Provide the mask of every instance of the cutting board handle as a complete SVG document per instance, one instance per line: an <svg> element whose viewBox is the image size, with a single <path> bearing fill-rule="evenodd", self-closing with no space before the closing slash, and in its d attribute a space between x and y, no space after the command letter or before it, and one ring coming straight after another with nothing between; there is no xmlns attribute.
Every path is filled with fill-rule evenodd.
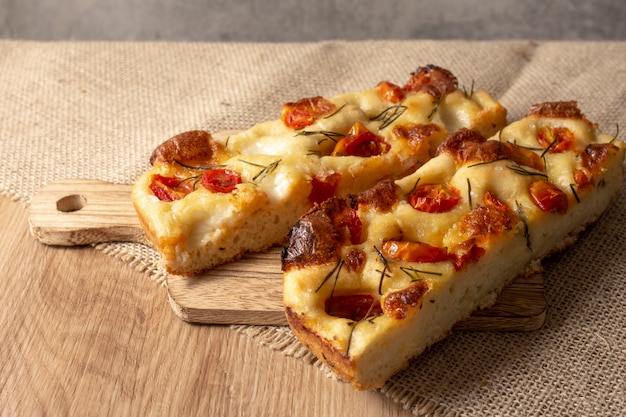
<svg viewBox="0 0 626 417"><path fill-rule="evenodd" d="M108 242L135 242L149 244L132 204L131 197L132 185L124 184L115 184L96 180L82 179L73 179L53 182L44 186L33 199L29 208L29 222L31 234L42 243L52 245L72 246Z"/></svg>

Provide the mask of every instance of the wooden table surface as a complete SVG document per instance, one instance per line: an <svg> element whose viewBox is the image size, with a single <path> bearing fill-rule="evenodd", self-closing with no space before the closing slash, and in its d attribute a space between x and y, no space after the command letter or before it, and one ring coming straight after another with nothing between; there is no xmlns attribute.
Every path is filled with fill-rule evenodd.
<svg viewBox="0 0 626 417"><path fill-rule="evenodd" d="M184 415L228 416L262 415L283 416L330 416L351 415L402 416L411 414L377 392L356 392L348 385L329 378L313 366L273 351L226 326L190 325L176 318L167 303L165 291L146 276L117 260L90 247L61 248L42 245L30 236L26 208L6 198L0 199L0 253L0 269L3 275L0 281L0 415L97 416Z"/></svg>

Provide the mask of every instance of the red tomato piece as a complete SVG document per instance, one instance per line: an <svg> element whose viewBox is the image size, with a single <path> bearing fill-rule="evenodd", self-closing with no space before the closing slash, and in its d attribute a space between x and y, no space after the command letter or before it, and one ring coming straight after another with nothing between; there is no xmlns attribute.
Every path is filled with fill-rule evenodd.
<svg viewBox="0 0 626 417"><path fill-rule="evenodd" d="M383 314L380 300L369 294L351 294L347 295L336 295L326 300L326 310L327 314L337 317L358 321L370 317L374 317Z"/></svg>
<svg viewBox="0 0 626 417"><path fill-rule="evenodd" d="M382 247L382 252L385 257L394 259L398 259L410 262L427 263L444 261L448 260L447 249L434 246L421 242L398 241L390 240L384 243Z"/></svg>
<svg viewBox="0 0 626 417"><path fill-rule="evenodd" d="M361 220L358 215L357 211L351 208L347 207L338 213L334 219L334 223L336 227L343 231L347 232L349 239L352 244L358 244L361 242L362 228L362 224Z"/></svg>
<svg viewBox="0 0 626 417"><path fill-rule="evenodd" d="M301 129L314 123L318 118L330 114L337 108L333 103L323 97L317 96L318 97L304 98L297 101L284 104L282 108L281 119L286 126L295 129Z"/></svg>
<svg viewBox="0 0 626 417"><path fill-rule="evenodd" d="M510 210L509 206L495 197L491 192L487 191L483 196L483 200L486 205L490 205L500 209L510 211Z"/></svg>
<svg viewBox="0 0 626 417"><path fill-rule="evenodd" d="M562 127L562 128L557 127L553 128L547 126L540 129L538 133L537 139L540 145L547 149L549 146L549 153L561 153L570 149L575 141L575 137L572 131L567 128Z"/></svg>
<svg viewBox="0 0 626 417"><path fill-rule="evenodd" d="M311 181L312 188L308 198L311 203L316 204L321 203L334 195L341 177L340 173L334 173L322 177L314 176Z"/></svg>
<svg viewBox="0 0 626 417"><path fill-rule="evenodd" d="M401 102L405 98L405 94L403 90L400 86L394 84L388 81L383 81L377 85L376 90L377 94L383 99L392 103L396 104Z"/></svg>
<svg viewBox="0 0 626 417"><path fill-rule="evenodd" d="M166 177L159 174L152 175L152 178L149 187L153 194L161 201L169 202L183 198L188 192L177 190L178 185L184 180L176 177Z"/></svg>
<svg viewBox="0 0 626 417"><path fill-rule="evenodd" d="M332 151L331 156L354 156L367 157L379 155L388 151L390 146L385 142L383 138L370 132L362 123L358 122L353 125L347 136L339 140Z"/></svg>
<svg viewBox="0 0 626 417"><path fill-rule="evenodd" d="M409 194L409 202L414 209L421 211L431 213L442 213L447 212L453 209L461 199L460 192L452 186L448 186L444 184L425 184L419 186Z"/></svg>
<svg viewBox="0 0 626 417"><path fill-rule="evenodd" d="M580 169L576 169L573 176L576 184L579 188L583 188L588 186L593 185L594 181L593 180L593 174L586 168L582 168Z"/></svg>
<svg viewBox="0 0 626 417"><path fill-rule="evenodd" d="M237 187L235 186L242 182L240 174L234 170L224 169L212 169L205 172L202 177L201 184L208 190L212 192L223 193L230 193Z"/></svg>
<svg viewBox="0 0 626 417"><path fill-rule="evenodd" d="M477 261L486 253L485 249L477 245L476 239L471 238L456 245L450 250L449 259L457 271L463 269L468 263Z"/></svg>
<svg viewBox="0 0 626 417"><path fill-rule="evenodd" d="M540 180L534 182L529 185L529 190L533 203L544 212L554 212L560 214L565 214L568 209L568 199L566 194L554 184L544 180Z"/></svg>

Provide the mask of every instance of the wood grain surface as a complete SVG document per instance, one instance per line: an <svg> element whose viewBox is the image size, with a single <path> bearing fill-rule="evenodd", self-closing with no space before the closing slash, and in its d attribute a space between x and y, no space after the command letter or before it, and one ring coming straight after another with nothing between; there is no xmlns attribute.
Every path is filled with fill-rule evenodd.
<svg viewBox="0 0 626 417"><path fill-rule="evenodd" d="M226 326L188 324L175 317L166 303L164 289L146 277L107 255L88 247L55 247L40 244L29 234L26 209L16 203L0 196L0 226L5 232L0 235L0 267L4 274L0 282L0 341L0 416L112 416L195 415L220 416L306 416L374 415L384 417L412 415L391 400L375 392L355 392L349 385L335 381L314 367L266 348Z"/></svg>
<svg viewBox="0 0 626 417"><path fill-rule="evenodd" d="M168 300L175 314L184 321L196 323L227 324L286 325L282 307L282 275L280 265L280 248L268 252L251 254L237 262L221 266L200 277L192 278L170 275L167 279ZM131 202L131 185L115 184L92 180L66 180L47 184L34 198L29 209L29 222L32 235L41 242L50 245L70 246L113 241L128 241L148 244ZM471 318L455 326L459 330L496 331L532 331L542 326L546 308L541 274L518 279L501 293L495 306L476 313Z"/></svg>

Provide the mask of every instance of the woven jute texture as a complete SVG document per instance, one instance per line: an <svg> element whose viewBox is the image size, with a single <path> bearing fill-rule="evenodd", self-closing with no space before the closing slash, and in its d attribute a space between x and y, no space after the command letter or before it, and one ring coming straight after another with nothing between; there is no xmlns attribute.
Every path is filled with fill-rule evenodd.
<svg viewBox="0 0 626 417"><path fill-rule="evenodd" d="M509 111L509 121L525 115L533 102L577 99L584 114L611 135L626 129L626 43L605 43L417 41L335 42L300 44L109 43L41 43L0 40L0 193L27 206L38 190L47 182L71 178L87 178L129 184L148 167L148 157L157 144L182 131L199 128L211 131L246 128L262 120L278 118L283 102L314 95L326 96L369 88L384 79L402 84L416 67L431 63L451 69L463 87L489 90ZM624 220L625 190L594 227L583 234L575 246L545 262L544 276L548 309L545 325L539 331L520 333L455 333L420 356L407 370L396 376L380 392L421 416L613 416L626 415L626 224ZM123 261L142 271L158 285L168 277L156 266L157 256L153 250L138 244L99 244L96 248L110 254L113 262ZM293 337L287 328L240 326L234 329L264 345L323 368Z"/></svg>

